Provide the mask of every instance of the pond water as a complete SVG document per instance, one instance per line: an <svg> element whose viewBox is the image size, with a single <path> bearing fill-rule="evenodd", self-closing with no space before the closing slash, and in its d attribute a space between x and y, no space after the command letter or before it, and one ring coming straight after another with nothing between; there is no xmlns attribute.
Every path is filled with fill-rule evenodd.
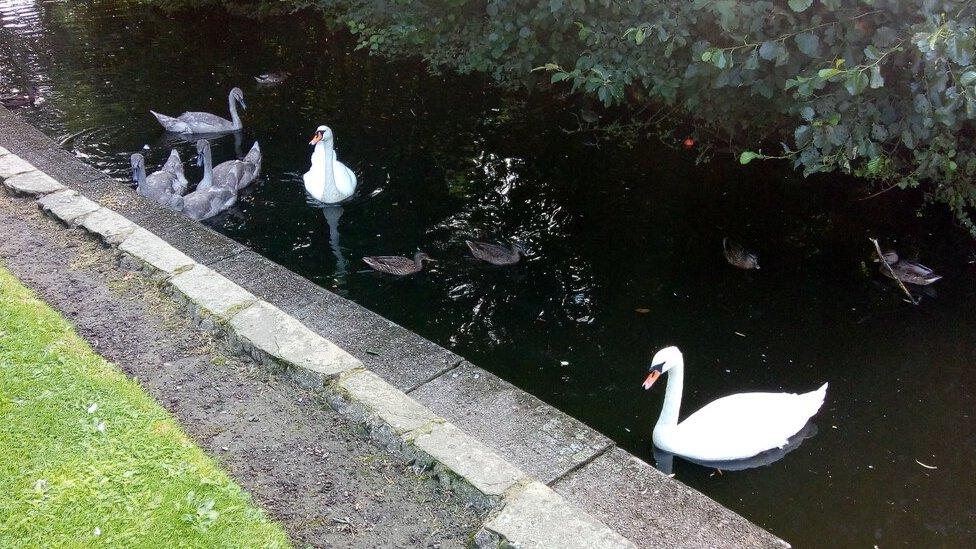
<svg viewBox="0 0 976 549"><path fill-rule="evenodd" d="M232 210L205 223L320 284L434 340L582 420L653 464L651 430L662 404L663 386L646 393L640 387L648 360L662 345L679 344L687 361L684 413L731 392L750 390L808 391L829 380L828 401L815 419L818 433L772 466L722 474L676 459L677 477L798 546L976 545L976 336L976 294L971 241L933 207L920 219L912 196L891 192L869 201L853 181L833 176L804 180L784 165L757 163L743 168L727 158L696 166L695 153L648 141L629 148L575 132L567 105L551 98L501 92L477 77L433 76L416 62L385 60L354 51L350 37L332 34L313 13L251 21L210 9L169 16L126 2L0 1L0 90L22 86L29 76L48 102L21 114L80 156L118 179L128 179L128 156L148 143L147 166L159 166L168 152L164 134L147 110L176 114L189 109L224 113L228 88L241 85L247 102L243 148L258 138L265 153L264 174ZM339 155L360 177L360 196L340 212L326 212L308 203L301 183L315 126L332 126ZM945 276L917 307L906 304L870 263L869 235L937 268ZM432 271L404 280L363 273L362 255L411 254L419 248L440 260ZM523 241L530 258L514 269L489 268L466 258L465 238ZM725 264L720 245L726 235L759 251L762 270L745 272ZM289 70L293 77L280 87L259 88L251 76L271 70ZM214 142L215 163L233 157L236 143L228 137ZM199 180L191 144L178 143L191 180Z"/></svg>

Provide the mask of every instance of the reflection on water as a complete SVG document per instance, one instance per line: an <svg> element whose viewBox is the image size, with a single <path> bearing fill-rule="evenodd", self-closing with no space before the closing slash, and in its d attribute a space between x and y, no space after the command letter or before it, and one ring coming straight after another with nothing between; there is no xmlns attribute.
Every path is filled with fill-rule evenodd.
<svg viewBox="0 0 976 549"><path fill-rule="evenodd" d="M328 225L329 231L329 244L336 260L334 271L334 276L337 282L341 284L344 282L348 269L348 264L341 249L339 229L339 222L343 213L343 206L329 206L327 205L322 207L322 211Z"/></svg>
<svg viewBox="0 0 976 549"><path fill-rule="evenodd" d="M976 453L976 317L970 241L935 215L921 220L906 197L892 192L865 202L853 182L832 176L804 181L781 165L694 164L695 153L647 141L632 150L561 131L570 106L544 98L502 94L475 78L432 75L416 64L370 58L308 14L251 21L208 10L168 17L121 1L47 2L0 0L0 88L37 84L48 103L20 113L70 149L119 180L128 180L128 156L148 144L147 165L160 165L173 145L187 162L187 179L199 181L192 143L169 142L149 112L223 111L228 88L242 86L248 101L242 143L261 142L264 172L232 209L206 224L315 281L439 342L604 432L630 451L652 461L651 431L663 394L645 394L639 386L652 352L670 343L681 347L692 372L683 397L689 410L739 391L793 391L830 381L828 400L816 418L821 432L772 465L723 474L680 459L672 463L677 477L800 546L834 545L975 545L974 520ZM360 177L359 199L332 212L309 206L300 178L309 166L308 135L323 122L335 130L340 157ZM945 275L919 307L910 306L875 272L869 235ZM360 256L385 254L410 255L419 248L440 260L434 269L402 280L360 272ZM511 269L499 269L470 260L464 239L524 243L529 257ZM721 243L726 235L759 252L763 270L744 273L724 262ZM240 156L238 140L226 136L212 143L215 163ZM252 76L282 69L293 73L283 86L258 87Z"/></svg>

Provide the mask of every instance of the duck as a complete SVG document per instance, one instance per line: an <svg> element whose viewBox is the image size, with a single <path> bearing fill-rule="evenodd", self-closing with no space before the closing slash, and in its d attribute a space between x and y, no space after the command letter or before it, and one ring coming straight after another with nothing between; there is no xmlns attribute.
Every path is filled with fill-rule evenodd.
<svg viewBox="0 0 976 549"><path fill-rule="evenodd" d="M290 77L290 72L285 71L264 73L254 77L254 80L261 85L276 85L281 83Z"/></svg>
<svg viewBox="0 0 976 549"><path fill-rule="evenodd" d="M187 134L223 133L241 130L243 126L237 110L237 104L246 109L242 90L237 87L230 90L228 97L228 104L231 121L213 114L202 112L185 112L175 118L149 110L167 131L176 133Z"/></svg>
<svg viewBox="0 0 976 549"><path fill-rule="evenodd" d="M879 266L879 271L884 275L890 278L896 278L901 281L907 283L920 286L925 286L933 283L943 278L931 269L919 263L913 261L901 259L896 251L891 250L884 252L883 257L885 262L889 268L887 268L883 265Z"/></svg>
<svg viewBox="0 0 976 549"><path fill-rule="evenodd" d="M755 269L760 269L758 258L756 254L743 248L742 246L728 240L728 238L723 238L723 250L725 258L732 265L746 270Z"/></svg>
<svg viewBox="0 0 976 549"><path fill-rule="evenodd" d="M662 375L669 374L662 411L653 431L652 439L655 446L667 452L694 460L711 462L747 459L769 450L787 446L793 436L800 432L821 407L826 397L827 382L816 390L804 394L762 392L738 393L712 401L680 422L678 421L683 388L684 360L681 352L676 346L668 346L657 352L648 368L648 374L642 386L647 391Z"/></svg>
<svg viewBox="0 0 976 549"><path fill-rule="evenodd" d="M398 276L403 276L417 273L423 270L424 262L435 262L429 255L423 252L417 252L412 259L400 256L381 256L363 257L362 259L368 266L377 271Z"/></svg>
<svg viewBox="0 0 976 549"><path fill-rule="evenodd" d="M203 167L204 171L203 178L194 191L184 196L184 203L182 212L190 218L198 221L208 219L229 208L237 201L236 181L240 178L240 169L227 171L225 176L226 180L219 184L215 183L212 160L209 154L209 142L202 139L197 142L197 165Z"/></svg>
<svg viewBox="0 0 976 549"><path fill-rule="evenodd" d="M308 144L314 146L310 169L303 176L304 186L309 195L318 201L325 204L337 204L349 199L356 193L357 179L355 173L337 159L334 147L334 136L332 131L328 126L320 125Z"/></svg>
<svg viewBox="0 0 976 549"><path fill-rule="evenodd" d="M11 109L32 106L36 106L38 97L36 97L37 89L32 86L28 86L26 90L22 92L18 91L17 92L0 97L0 103L6 108Z"/></svg>
<svg viewBox="0 0 976 549"><path fill-rule="evenodd" d="M233 159L212 167L212 177L208 180L206 176L198 185L196 190L207 189L212 185L228 187L238 191L248 186L260 173L262 156L259 144L255 142L242 160ZM205 139L199 139L197 143L198 155L202 155L204 165L212 165L212 156L210 142Z"/></svg>
<svg viewBox="0 0 976 549"><path fill-rule="evenodd" d="M504 266L516 264L520 261L522 252L518 245L513 245L511 249L496 244L488 243L466 240L466 243L470 250L472 255L476 258L494 265Z"/></svg>
<svg viewBox="0 0 976 549"><path fill-rule="evenodd" d="M174 148L160 170L146 176L145 158L139 153L132 154L130 158L133 180L137 185L137 194L152 199L172 209L179 211L183 209L183 196L188 184L178 152Z"/></svg>

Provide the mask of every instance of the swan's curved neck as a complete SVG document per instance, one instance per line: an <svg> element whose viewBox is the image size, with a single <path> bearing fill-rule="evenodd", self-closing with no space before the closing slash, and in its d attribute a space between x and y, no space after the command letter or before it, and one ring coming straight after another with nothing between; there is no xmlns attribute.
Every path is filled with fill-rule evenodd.
<svg viewBox="0 0 976 549"><path fill-rule="evenodd" d="M333 142L330 140L321 140L316 145L316 152L320 154L323 162L324 178L325 184L334 188L336 187L333 158L334 152Z"/></svg>
<svg viewBox="0 0 976 549"><path fill-rule="evenodd" d="M678 422L683 389L683 374L684 368L683 359L677 359L681 361L667 371L667 384L662 411L658 420L656 427L665 426L675 426Z"/></svg>
<svg viewBox="0 0 976 549"><path fill-rule="evenodd" d="M242 124L238 113L237 106L237 102L232 92L228 97L228 105L234 129L238 129L242 128Z"/></svg>
<svg viewBox="0 0 976 549"><path fill-rule="evenodd" d="M137 184L137 188L142 189L146 184L146 175L145 168L144 164L140 163L135 170L135 176Z"/></svg>
<svg viewBox="0 0 976 549"><path fill-rule="evenodd" d="M204 148L203 154L204 170L204 174L203 179L199 185L198 188L206 189L213 185L213 179L212 156L210 146Z"/></svg>

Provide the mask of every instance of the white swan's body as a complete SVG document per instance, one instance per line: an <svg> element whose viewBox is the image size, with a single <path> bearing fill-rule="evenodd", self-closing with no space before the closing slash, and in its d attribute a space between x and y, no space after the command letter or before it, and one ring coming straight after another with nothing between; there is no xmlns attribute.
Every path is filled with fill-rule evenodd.
<svg viewBox="0 0 976 549"><path fill-rule="evenodd" d="M241 130L243 126L237 110L237 106L239 102L242 108L246 108L243 98L243 93L240 89L235 87L230 92L228 96L228 106L231 120L213 114L204 112L185 112L178 117L171 117L154 111L150 111L167 131L184 134L199 134L222 133Z"/></svg>
<svg viewBox="0 0 976 549"><path fill-rule="evenodd" d="M357 181L355 173L337 159L334 147L334 140L332 132L327 126L319 126L314 137L310 143L315 147L311 156L311 167L303 176L304 185L307 193L320 202L327 204L335 204L343 202L354 195L357 187Z"/></svg>
<svg viewBox="0 0 976 549"><path fill-rule="evenodd" d="M673 346L660 350L655 356L645 388L649 388L662 373L669 372L663 410L653 432L653 442L658 448L674 454L705 461L723 461L749 458L768 450L785 446L791 437L800 431L823 404L827 387L826 383L815 391L803 394L785 393L740 393L718 399L706 405L679 423L678 420L683 382L684 363L680 351Z"/></svg>

